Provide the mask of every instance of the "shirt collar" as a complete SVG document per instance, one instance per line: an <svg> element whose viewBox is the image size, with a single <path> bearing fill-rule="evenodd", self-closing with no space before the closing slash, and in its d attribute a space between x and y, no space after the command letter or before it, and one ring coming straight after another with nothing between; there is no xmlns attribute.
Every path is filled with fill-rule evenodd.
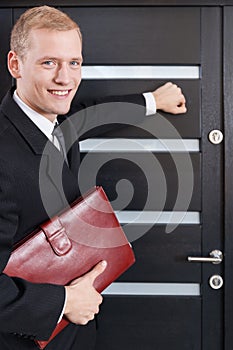
<svg viewBox="0 0 233 350"><path fill-rule="evenodd" d="M52 140L52 134L54 127L55 123L57 123L57 117L52 123L51 121L35 111L22 101L22 100L17 94L16 90L15 89L13 96L14 100L23 111L38 128L46 135L48 139Z"/></svg>

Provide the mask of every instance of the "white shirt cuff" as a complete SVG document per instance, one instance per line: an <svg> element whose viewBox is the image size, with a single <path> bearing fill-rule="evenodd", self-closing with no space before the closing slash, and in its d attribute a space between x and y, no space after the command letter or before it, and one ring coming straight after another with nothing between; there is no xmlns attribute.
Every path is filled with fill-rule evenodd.
<svg viewBox="0 0 233 350"><path fill-rule="evenodd" d="M67 299L66 293L65 295L65 299L63 308L57 323L58 323L62 320L64 313Z"/></svg>
<svg viewBox="0 0 233 350"><path fill-rule="evenodd" d="M146 105L146 116L148 116L152 115L156 113L156 102L154 97L152 93L150 92L146 92L148 93L143 93L144 99L145 97Z"/></svg>

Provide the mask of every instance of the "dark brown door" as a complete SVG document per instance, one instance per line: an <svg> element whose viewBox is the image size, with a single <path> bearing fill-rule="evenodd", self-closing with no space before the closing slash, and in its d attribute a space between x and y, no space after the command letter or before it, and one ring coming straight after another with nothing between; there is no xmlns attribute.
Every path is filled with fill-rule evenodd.
<svg viewBox="0 0 233 350"><path fill-rule="evenodd" d="M222 55L221 51L222 19L221 8L179 7L102 7L92 8L66 9L71 14L78 18L84 33L84 80L79 96L136 92L147 91L167 81L173 81L182 87L187 98L188 112L185 116L174 116L161 113L138 127L128 127L108 134L104 144L103 139L89 140L81 145L84 158L87 153L91 164L98 164L100 168L88 168L92 178L96 174L96 183L103 185L118 211L117 204L120 196L128 193L132 198L118 215L133 245L137 260L136 264L105 292L105 300L98 318L99 328L97 350L131 349L188 350L223 349L223 288L221 284L224 278L223 263L215 264L208 262L188 262L188 257L210 258L210 252L217 250L223 251L223 175L222 171L223 153L223 143L215 144L220 133L209 134L213 130L222 131ZM125 143L117 138L130 138L130 144ZM185 148L179 148L181 138ZM148 68L151 75L147 75Z"/></svg>
<svg viewBox="0 0 233 350"><path fill-rule="evenodd" d="M180 117L161 113L137 127L128 125L104 136L81 144L84 161L87 154L95 168L89 168L90 186L96 183L103 185L112 202L134 248L137 261L135 265L107 290L98 320L99 327L96 350L137 350L141 349L154 350L208 350L231 349L232 301L232 243L231 205L232 149L231 122L232 99L228 91L233 91L232 80L232 61L233 54L231 33L233 15L231 7L165 6L136 6L100 6L96 6L63 8L80 24L84 38L84 60L83 81L77 98L150 91L167 81L172 81L181 86L187 98L188 113ZM7 51L12 14L11 9L0 9L0 17L4 32L3 50ZM218 265L208 262L188 262L188 257L198 257L209 258L211 251L219 250L224 253L224 261ZM3 61L4 70L0 72L2 89L0 93L2 97L11 82ZM226 173L224 174L223 142L215 143L224 127L226 131ZM25 9L17 8L13 10L14 21ZM130 200L122 208L120 198L126 194ZM222 67L224 42L224 73ZM226 237L224 242L224 217L225 221ZM223 278L224 285L218 289ZM223 126L223 111L226 118ZM224 178L226 183L224 200ZM225 319L223 312L225 299ZM225 28L223 42L223 23ZM224 344L224 325L226 333Z"/></svg>

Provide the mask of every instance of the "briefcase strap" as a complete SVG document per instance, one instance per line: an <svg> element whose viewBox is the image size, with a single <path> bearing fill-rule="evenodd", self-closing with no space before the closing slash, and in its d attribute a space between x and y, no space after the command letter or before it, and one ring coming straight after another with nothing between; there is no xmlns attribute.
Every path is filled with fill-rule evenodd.
<svg viewBox="0 0 233 350"><path fill-rule="evenodd" d="M41 227L47 238L47 239L56 255L61 256L65 255L70 251L72 247L72 243L69 238L64 227L63 226L59 218L59 217L56 216L46 223L42 224Z"/></svg>

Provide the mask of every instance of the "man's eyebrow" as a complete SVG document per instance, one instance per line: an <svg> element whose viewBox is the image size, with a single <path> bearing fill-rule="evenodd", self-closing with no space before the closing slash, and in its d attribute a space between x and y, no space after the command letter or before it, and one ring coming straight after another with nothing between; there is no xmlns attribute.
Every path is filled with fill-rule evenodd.
<svg viewBox="0 0 233 350"><path fill-rule="evenodd" d="M45 56L40 58L36 61L40 61L53 60L58 60L58 61L62 59L58 57ZM70 58L69 61L78 61L82 62L83 61L83 57L81 56L78 57Z"/></svg>
<svg viewBox="0 0 233 350"><path fill-rule="evenodd" d="M83 61L83 57L75 57L77 58L72 58L71 61L81 61L82 62Z"/></svg>

